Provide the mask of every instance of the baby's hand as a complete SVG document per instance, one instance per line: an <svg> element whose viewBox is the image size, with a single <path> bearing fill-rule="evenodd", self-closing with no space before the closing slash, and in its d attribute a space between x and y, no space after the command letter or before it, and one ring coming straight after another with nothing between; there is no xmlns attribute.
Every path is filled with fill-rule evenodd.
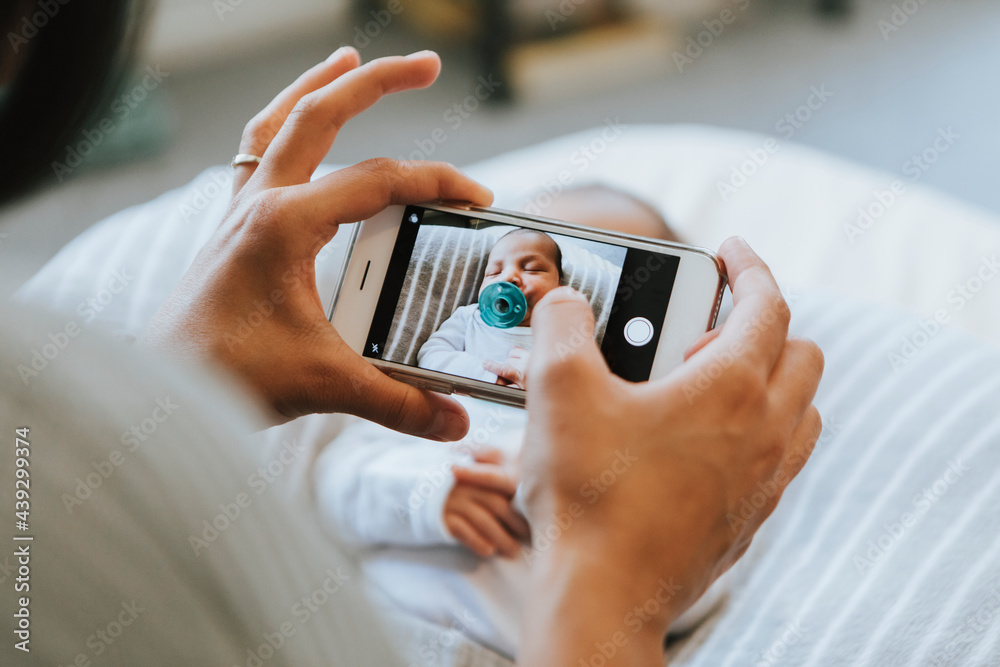
<svg viewBox="0 0 1000 667"><path fill-rule="evenodd" d="M489 453L475 457L477 462L470 466L454 466L455 484L444 505L444 520L446 528L457 540L481 557L488 557L498 553L510 558L515 557L519 550L519 542L529 540L530 531L526 520L512 508L511 501L517 487L516 478L508 473L500 463L499 456Z"/></svg>
<svg viewBox="0 0 1000 667"><path fill-rule="evenodd" d="M529 356L527 351L519 347L513 347L506 361L501 364L492 360L483 361L484 369L497 375L497 384L516 388L525 389L525 374Z"/></svg>

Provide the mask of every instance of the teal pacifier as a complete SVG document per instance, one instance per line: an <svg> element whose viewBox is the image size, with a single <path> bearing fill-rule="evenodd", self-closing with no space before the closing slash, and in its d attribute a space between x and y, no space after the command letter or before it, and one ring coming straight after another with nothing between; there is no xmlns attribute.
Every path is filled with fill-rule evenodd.
<svg viewBox="0 0 1000 667"><path fill-rule="evenodd" d="M527 313L527 301L522 291L510 282L498 282L490 285L482 291L478 302L481 316L483 320L487 325L498 328L511 328L519 325L524 319Z"/></svg>

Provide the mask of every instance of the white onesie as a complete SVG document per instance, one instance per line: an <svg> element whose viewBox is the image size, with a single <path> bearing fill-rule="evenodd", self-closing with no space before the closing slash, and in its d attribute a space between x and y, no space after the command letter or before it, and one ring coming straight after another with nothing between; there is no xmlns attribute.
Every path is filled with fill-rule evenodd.
<svg viewBox="0 0 1000 667"><path fill-rule="evenodd" d="M351 425L320 454L315 469L315 488L321 516L341 539L358 550L359 560L376 595L402 609L437 624L456 629L484 645L507 656L516 657L520 619L526 597L531 551L526 545L516 559L478 557L455 540L443 525L443 506L454 484L451 465L472 463L471 447L494 447L503 451L506 459L514 460L522 444L527 412L466 397L457 397L470 414L470 431L465 440L454 444L443 444L401 434L362 420ZM672 631L681 631L699 621L726 591L721 579L701 600L672 626Z"/></svg>
<svg viewBox="0 0 1000 667"><path fill-rule="evenodd" d="M482 320L477 303L460 307L435 331L421 347L418 353L418 367L453 374L494 384L498 376L484 369L482 363L485 359L504 363L514 346L530 351L531 343L531 328L525 325L506 329L491 327Z"/></svg>

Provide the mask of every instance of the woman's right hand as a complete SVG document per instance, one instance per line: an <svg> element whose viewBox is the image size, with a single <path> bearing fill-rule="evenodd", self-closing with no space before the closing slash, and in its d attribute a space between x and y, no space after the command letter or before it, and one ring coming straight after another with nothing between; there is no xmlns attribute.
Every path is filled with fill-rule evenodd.
<svg viewBox="0 0 1000 667"><path fill-rule="evenodd" d="M611 374L593 341L593 314L585 299L565 288L552 291L536 306L527 400L529 419L520 468L534 543L532 598L526 606L520 665L588 665L597 644L614 647L614 656L603 655L604 664L662 664L662 641L671 622L744 553L760 526L809 457L822 425L812 401L822 373L823 356L813 342L788 336L789 310L767 266L741 239L729 239L719 251L728 268L736 305L716 337L707 337L682 365L661 380L633 385ZM624 623L638 608L642 623Z"/></svg>

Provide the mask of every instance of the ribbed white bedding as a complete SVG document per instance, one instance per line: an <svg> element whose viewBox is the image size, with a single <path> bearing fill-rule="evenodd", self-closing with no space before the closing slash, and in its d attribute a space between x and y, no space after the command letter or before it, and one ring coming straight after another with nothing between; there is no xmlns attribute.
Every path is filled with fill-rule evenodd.
<svg viewBox="0 0 1000 667"><path fill-rule="evenodd" d="M1000 246L1000 228L991 217L912 184L860 237L846 231L892 179L786 143L738 192L723 198L717 185L764 137L697 127L627 127L582 167L577 149L595 142L601 131L578 134L496 159L467 170L498 191L498 205L514 208L534 200L539 187L555 182L560 170L571 169L574 184L603 180L651 201L686 240L713 247L729 234L742 233L772 266L784 287L802 296L793 300L793 331L816 339L826 354L827 370L816 401L825 421L824 435L814 457L740 565L730 602L691 636L669 647L673 663L709 667L736 665L1000 665L1000 475L1000 352L955 329L963 328L981 340L1000 341L1000 285L988 268ZM141 330L220 219L227 202L217 197L190 217L190 202L218 172L206 172L185 188L114 216L74 241L21 290L19 297L71 315L80 322L134 335ZM339 417L313 416L269 432L269 441L328 442L341 426ZM322 255L317 267L321 295L328 303L343 252L342 232ZM409 621L397 634L420 665L420 649L449 631ZM499 657L459 641L433 664L506 664ZM289 493L308 493L306 462L299 462L298 475L285 475ZM863 304L845 297L899 305L921 316L917 319L891 308ZM940 329L931 318L942 312L951 326ZM813 294L816 287L836 290L841 296ZM131 279L113 282L114 271Z"/></svg>

